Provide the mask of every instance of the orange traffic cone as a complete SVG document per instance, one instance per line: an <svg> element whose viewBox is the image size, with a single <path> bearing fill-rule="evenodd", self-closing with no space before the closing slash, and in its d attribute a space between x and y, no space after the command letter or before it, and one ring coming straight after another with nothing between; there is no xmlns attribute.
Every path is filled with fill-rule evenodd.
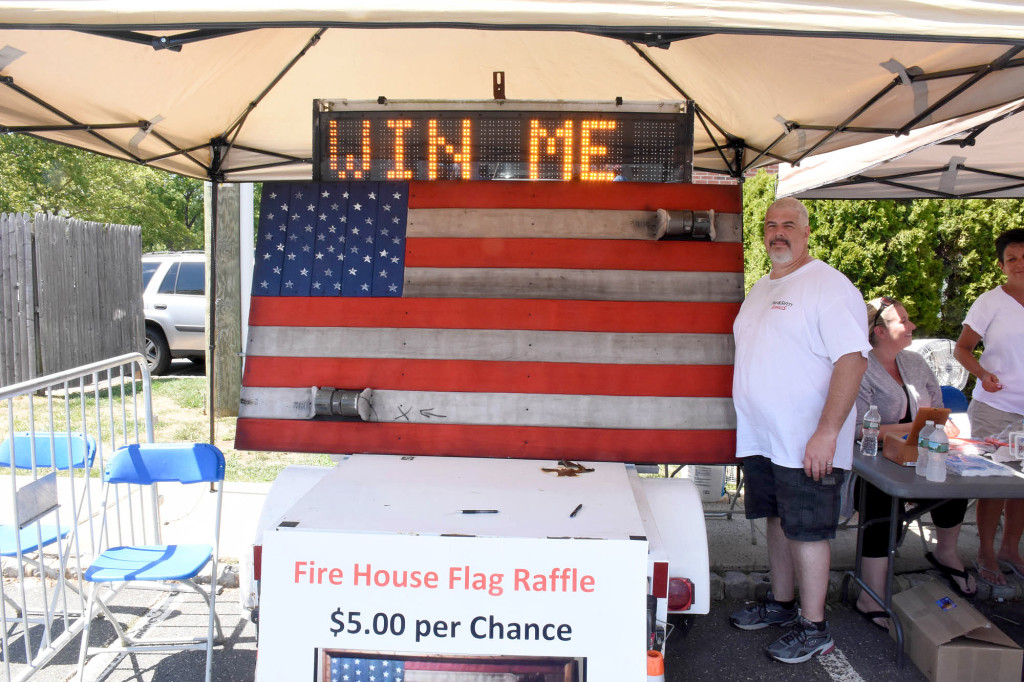
<svg viewBox="0 0 1024 682"><path fill-rule="evenodd" d="M658 650L649 650L647 653L647 678L648 682L664 682L665 678L664 673L664 664L663 655Z"/></svg>

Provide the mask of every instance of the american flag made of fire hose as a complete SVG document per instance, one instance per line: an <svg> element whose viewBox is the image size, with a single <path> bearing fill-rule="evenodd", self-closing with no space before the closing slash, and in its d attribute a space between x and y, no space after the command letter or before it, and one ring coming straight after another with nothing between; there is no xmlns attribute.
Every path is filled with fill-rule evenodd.
<svg viewBox="0 0 1024 682"><path fill-rule="evenodd" d="M489 661L454 661L413 659L403 660L398 657L367 657L348 653L339 655L332 654L327 656L327 673L329 682L516 682L520 680L556 680L577 679L574 665L563 662L520 661L508 659Z"/></svg>
<svg viewBox="0 0 1024 682"><path fill-rule="evenodd" d="M731 326L743 295L739 189L732 187L636 183L396 182L306 183L268 183L263 186L255 259L249 336L236 443L240 449L344 453L423 454L663 462L732 462L736 423L730 397L733 353ZM715 241L655 240L650 226L657 209L716 211ZM363 419L312 417L313 387L371 391Z"/></svg>

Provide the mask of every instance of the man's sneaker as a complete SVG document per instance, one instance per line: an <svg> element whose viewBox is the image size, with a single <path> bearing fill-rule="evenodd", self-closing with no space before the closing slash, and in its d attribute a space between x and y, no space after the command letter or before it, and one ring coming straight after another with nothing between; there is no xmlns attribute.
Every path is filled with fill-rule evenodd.
<svg viewBox="0 0 1024 682"><path fill-rule="evenodd" d="M757 630L776 625L783 626L795 624L799 617L799 609L795 604L791 607L787 608L774 600L773 595L769 592L765 599L757 603L751 604L744 609L730 615L730 623L735 627L745 630Z"/></svg>
<svg viewBox="0 0 1024 682"><path fill-rule="evenodd" d="M775 660L786 663L800 663L808 660L816 655L830 653L835 647L826 622L825 628L819 631L812 623L801 616L787 634L768 646L765 651L769 657Z"/></svg>

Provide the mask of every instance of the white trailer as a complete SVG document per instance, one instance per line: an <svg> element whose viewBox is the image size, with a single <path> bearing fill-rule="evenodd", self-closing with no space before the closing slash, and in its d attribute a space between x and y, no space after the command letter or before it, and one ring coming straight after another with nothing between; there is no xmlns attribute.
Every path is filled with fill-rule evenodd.
<svg viewBox="0 0 1024 682"><path fill-rule="evenodd" d="M452 660L518 657L576 660L581 680L643 679L645 649L662 649L669 612L703 614L709 609L707 544L701 503L690 480L640 477L634 465L602 462L585 465L587 473L559 477L557 462L357 454L318 474L318 480L307 488L302 473L286 471L271 489L261 524L259 679L280 679L282 671L304 667L353 651L366 655L447 656ZM404 629L383 631L378 613L405 620ZM434 589L412 583L431 572L437 577ZM346 619L354 611L360 624L353 632ZM281 514L282 496L295 502ZM511 633L509 623L522 625L523 632ZM499 637L493 623L505 625ZM339 632L338 611L345 626Z"/></svg>

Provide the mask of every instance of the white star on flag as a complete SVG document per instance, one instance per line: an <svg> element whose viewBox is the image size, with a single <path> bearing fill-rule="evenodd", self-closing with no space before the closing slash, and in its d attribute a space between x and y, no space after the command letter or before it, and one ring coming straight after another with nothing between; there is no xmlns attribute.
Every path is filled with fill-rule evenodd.
<svg viewBox="0 0 1024 682"><path fill-rule="evenodd" d="M267 242L265 250L260 251L254 271L254 292L261 296L401 296L404 279L404 247L401 240L384 248L385 242L397 236L404 239L407 214L406 185L395 182L372 182L355 181L347 183L267 183L264 188L264 202L260 213L259 240ZM389 212L386 230L376 219L380 212ZM280 211L269 210L272 195L278 195L273 207L282 206ZM352 215L362 215L360 220L347 220ZM300 215L299 206L307 208L308 212ZM280 239L273 238L279 229L282 233ZM330 255L340 265L335 269ZM271 215L276 212L280 214L271 222ZM302 194L309 198L302 204ZM357 246L365 241L366 249Z"/></svg>

